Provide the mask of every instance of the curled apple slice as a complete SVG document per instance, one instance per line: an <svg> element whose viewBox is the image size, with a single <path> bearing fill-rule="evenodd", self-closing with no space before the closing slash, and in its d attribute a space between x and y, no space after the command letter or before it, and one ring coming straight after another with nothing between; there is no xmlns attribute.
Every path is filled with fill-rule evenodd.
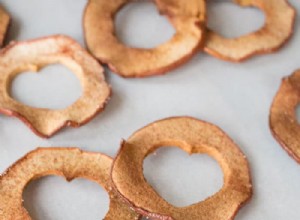
<svg viewBox="0 0 300 220"><path fill-rule="evenodd" d="M103 0L89 0L84 15L84 24L85 36L88 48L94 56L102 62L108 64L111 70L124 77L144 77L154 75L162 74L172 70L186 61L193 55L197 53L204 42L205 27L206 9L204 0L190 0L187 5L186 0L158 0L154 1L156 4L160 13L168 17L168 18L173 25L176 31L175 35L167 42L151 49L133 48L127 46L120 42L115 35L114 19L117 12L125 5L133 1L131 0L115 0L111 1Z"/></svg>
<svg viewBox="0 0 300 220"><path fill-rule="evenodd" d="M118 154L113 163L111 176L115 189L128 204L139 213L152 219L179 220L193 220L197 219L208 220L231 220L244 203L249 200L252 194L252 187L249 167L245 156L233 141L219 128L209 123L192 118L186 117L180 117L178 118L170 118L155 122L135 132L128 140L124 142ZM223 187L219 192L202 202L185 207L179 208L172 205L159 196L157 192L147 183L143 175L143 162L144 158L161 146L176 146L191 154L196 153L205 153L211 156L217 160L222 168L224 173L224 183Z"/></svg>
<svg viewBox="0 0 300 220"><path fill-rule="evenodd" d="M296 114L296 108L300 102L300 69L290 76L283 79L280 87L273 101L270 112L270 127L273 135L281 145L288 153L292 157L300 164L300 126L297 119Z"/></svg>
<svg viewBox="0 0 300 220"><path fill-rule="evenodd" d="M110 173L111 165L113 160L109 157L100 153L84 152L76 148L40 148L29 153L8 169L4 174L0 176L0 219L11 220L29 220L31 219L23 204L22 194L25 187L28 183L42 177L52 175L56 175L65 177L67 181L71 181L76 178L85 178L97 183L105 189L110 194L110 201L109 210L105 218L107 220L119 219L130 220L139 219L139 215L134 212L125 205L111 188Z"/></svg>
<svg viewBox="0 0 300 220"><path fill-rule="evenodd" d="M6 12L2 6L0 6L0 45L1 47L3 43L5 38L6 34L10 21L10 17L7 12Z"/></svg>
<svg viewBox="0 0 300 220"><path fill-rule="evenodd" d="M38 135L42 137L50 137L64 127L69 126L78 127L90 121L95 115L103 110L110 96L111 92L109 85L107 84L103 73L104 71L100 64L77 43L72 39L68 37L60 35L29 41L12 43L0 52L0 112L9 116L13 116L19 118L27 125ZM11 97L9 93L9 88L14 77L22 72L30 70L37 71L45 65L59 63L66 66L72 70L79 79L83 88L83 94L76 102L64 109L58 110L54 110L31 107L18 102Z"/></svg>
<svg viewBox="0 0 300 220"><path fill-rule="evenodd" d="M210 54L218 58L230 61L239 62L254 56L254 55L268 53L275 51L284 45L292 35L294 26L296 11L286 0L234 0L234 2L244 7L256 7L262 10L265 14L266 19L264 27L257 31L237 38L230 39L222 36L210 30L207 32L207 42L205 46L205 51Z"/></svg>

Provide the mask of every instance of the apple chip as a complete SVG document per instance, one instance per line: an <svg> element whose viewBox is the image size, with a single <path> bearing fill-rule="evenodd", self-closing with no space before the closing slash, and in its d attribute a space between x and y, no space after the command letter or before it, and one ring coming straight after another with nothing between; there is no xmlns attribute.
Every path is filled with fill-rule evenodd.
<svg viewBox="0 0 300 220"><path fill-rule="evenodd" d="M113 160L109 157L100 153L84 152L76 148L40 148L31 152L11 166L4 174L0 176L0 219L11 220L30 220L31 218L26 210L23 206L23 201L22 197L23 191L27 184L39 178L51 175L56 175L65 177L67 181L71 181L77 178L85 178L97 183L105 189L110 194L110 201L109 210L104 220L113 220L117 219L132 220L139 219L139 215L127 207L118 197L112 189L110 178L110 172L112 161Z"/></svg>
<svg viewBox="0 0 300 220"><path fill-rule="evenodd" d="M9 116L13 116L18 118L31 128L36 134L42 137L50 137L64 127L69 126L78 127L90 121L95 115L103 110L110 96L111 92L109 85L106 82L103 74L104 70L96 60L89 54L76 42L72 39L68 37L60 35L23 42L14 42L5 48L0 53L0 112ZM19 74L25 71L37 71L43 67L54 63L59 63L66 66L72 70L79 79L83 88L83 94L76 102L64 109L54 110L31 107L20 103L11 97L9 93L12 80Z"/></svg>
<svg viewBox="0 0 300 220"><path fill-rule="evenodd" d="M111 175L114 187L123 199L134 209L139 213L152 219L181 220L193 220L197 219L208 220L231 220L235 216L237 212L250 198L252 194L252 185L248 163L244 155L234 142L219 128L209 123L192 118L186 117L179 117L177 118L170 118L155 122L136 132L126 141L124 141L123 145L114 161ZM211 156L218 161L224 172L224 183L223 187L219 192L202 202L185 207L179 208L172 205L159 196L157 192L147 183L143 174L143 159L161 146L176 146L190 154L197 153L205 153Z"/></svg>
<svg viewBox="0 0 300 220"><path fill-rule="evenodd" d="M296 114L296 108L300 102L300 69L290 76L283 79L282 83L274 99L270 112L270 127L273 135L281 145L288 153L291 156L300 164L300 126L297 119Z"/></svg>
<svg viewBox="0 0 300 220"><path fill-rule="evenodd" d="M222 36L210 30L207 32L207 42L205 48L206 52L218 58L230 61L239 62L258 54L269 53L275 51L284 45L292 35L294 26L296 11L286 0L234 0L234 2L244 7L256 7L262 10L265 14L266 19L265 24L260 30L237 38L229 39Z"/></svg>
<svg viewBox="0 0 300 220"><path fill-rule="evenodd" d="M161 15L166 15L176 30L176 34L167 42L151 49L133 48L126 46L118 40L115 34L115 28L114 19L118 11L125 5L134 1L130 0L115 0L111 1L103 0L89 0L85 10L84 23L85 36L88 48L94 56L102 62L108 64L111 70L124 77L143 77L161 74L168 72L190 59L192 55L196 54L203 45L204 41L206 10L204 0L190 0L187 5L186 0L156 0L155 2Z"/></svg>
<svg viewBox="0 0 300 220"><path fill-rule="evenodd" d="M0 7L0 45L1 47L3 43L5 38L6 34L10 21L10 17L1 5Z"/></svg>

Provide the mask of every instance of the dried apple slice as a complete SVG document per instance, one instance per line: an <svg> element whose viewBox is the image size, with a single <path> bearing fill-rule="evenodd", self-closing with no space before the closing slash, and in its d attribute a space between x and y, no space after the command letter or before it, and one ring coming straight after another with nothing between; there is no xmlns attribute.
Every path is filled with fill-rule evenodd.
<svg viewBox="0 0 300 220"><path fill-rule="evenodd" d="M208 220L229 220L233 218L244 203L249 200L252 194L252 187L249 167L246 159L244 155L234 142L219 128L211 124L195 119L187 117L181 117L177 118L171 118L155 122L136 132L126 141L124 141L123 145L114 161L111 175L114 187L123 199L138 212L143 215L153 219L180 220L193 220L197 219ZM181 208L175 207L167 202L157 194L153 188L147 183L143 175L143 162L144 158L161 146L178 146L183 150L191 154L196 153L205 153L211 156L217 160L222 168L224 173L224 183L223 187L219 192L202 202Z"/></svg>
<svg viewBox="0 0 300 220"><path fill-rule="evenodd" d="M88 48L94 56L102 62L108 64L111 70L124 77L142 77L161 74L168 72L185 62L201 48L204 40L206 9L204 0L190 0L187 5L186 0L154 0L160 13L168 17L176 30L176 34L167 42L151 49L133 48L127 46L120 42L115 35L114 18L117 12L126 4L132 2L132 0L115 0L111 1L103 0L89 0L84 15L84 24L85 36Z"/></svg>
<svg viewBox="0 0 300 220"><path fill-rule="evenodd" d="M210 54L218 58L229 61L240 62L258 54L269 53L275 51L284 45L292 35L294 26L296 11L286 0L234 0L234 2L244 7L256 7L262 10L265 14L266 19L264 27L257 31L237 38L229 39L222 36L210 30L207 34L207 42L205 46L205 51Z"/></svg>
<svg viewBox="0 0 300 220"><path fill-rule="evenodd" d="M8 13L6 12L2 6L0 6L0 45L1 47L4 41L4 37L5 39L6 34L10 21L10 17Z"/></svg>
<svg viewBox="0 0 300 220"><path fill-rule="evenodd" d="M42 177L52 175L56 175L65 177L67 181L71 181L77 178L85 178L97 183L105 189L110 194L110 203L109 210L105 218L107 220L112 220L119 219L130 220L139 219L139 215L134 212L124 204L111 188L110 173L112 159L109 157L100 153L84 152L76 148L41 148L31 152L17 162L7 170L4 174L0 176L0 219L11 220L29 220L31 219L27 211L23 206L23 201L22 197L23 191L26 186L30 182Z"/></svg>
<svg viewBox="0 0 300 220"><path fill-rule="evenodd" d="M110 96L111 91L109 86L106 82L103 74L104 70L97 61L82 48L77 42L66 36L57 35L55 36L22 42L12 43L0 52L0 112L10 116L17 117L30 127L36 134L42 137L50 137L64 127L69 126L78 127L90 121L95 115L103 110ZM83 88L83 94L76 102L64 109L58 110L54 110L31 107L18 102L11 97L9 93L11 82L16 75L25 71L37 71L46 65L58 63L66 66L72 70L79 79Z"/></svg>
<svg viewBox="0 0 300 220"><path fill-rule="evenodd" d="M283 79L281 86L274 99L270 112L270 127L273 135L281 145L288 153L292 157L300 164L300 126L297 119L295 111L297 106L300 102L300 69L290 76Z"/></svg>

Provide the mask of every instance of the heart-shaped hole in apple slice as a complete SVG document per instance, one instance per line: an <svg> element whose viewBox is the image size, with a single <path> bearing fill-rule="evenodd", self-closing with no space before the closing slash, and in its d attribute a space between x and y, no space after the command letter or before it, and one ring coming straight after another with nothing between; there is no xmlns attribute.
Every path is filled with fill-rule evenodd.
<svg viewBox="0 0 300 220"><path fill-rule="evenodd" d="M188 155L187 153L176 147L163 147L165 148L160 148L144 160L144 175L148 182L157 192L161 196L172 205L179 207L187 206L204 200L217 192L222 188L223 182L223 173L217 162L210 157L204 154L196 154Z"/></svg>
<svg viewBox="0 0 300 220"><path fill-rule="evenodd" d="M132 47L141 48L152 48L157 46L168 41L175 33L174 29L165 16L160 15L155 4L151 1L136 1L125 5L117 14L115 22L116 22L116 33L119 39L125 44Z"/></svg>
<svg viewBox="0 0 300 220"><path fill-rule="evenodd" d="M26 188L23 194L24 206L29 212L32 219L39 220L57 220L61 219L68 220L80 220L84 219L91 220L98 220L104 218L109 208L109 196L98 184L84 179L76 179L69 183L60 177L46 177L35 181L31 182Z"/></svg>
<svg viewBox="0 0 300 220"><path fill-rule="evenodd" d="M247 7L244 8L230 0L211 0L207 1L208 11L208 27L215 32L227 38L234 38L242 36L250 33L255 31L259 29L264 25L265 19L264 13L262 13L259 9L255 8Z"/></svg>
<svg viewBox="0 0 300 220"><path fill-rule="evenodd" d="M27 72L20 74L13 80L11 90L10 92L13 98L18 101L32 107L54 109L63 109L69 106L77 100L81 96L82 92L82 88L78 79L74 73L66 67L62 65L57 64L53 64L46 67L42 69L37 73Z"/></svg>

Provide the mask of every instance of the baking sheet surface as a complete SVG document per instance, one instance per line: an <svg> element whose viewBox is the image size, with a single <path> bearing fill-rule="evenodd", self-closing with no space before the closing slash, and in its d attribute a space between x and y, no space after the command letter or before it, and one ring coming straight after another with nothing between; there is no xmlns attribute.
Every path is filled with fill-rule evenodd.
<svg viewBox="0 0 300 220"><path fill-rule="evenodd" d="M85 126L77 129L67 128L49 140L44 140L36 136L24 125L19 120L0 115L0 172L4 171L8 166L28 152L38 147L63 146L75 146L90 151L102 152L112 156L116 154L122 138L126 138L136 130L153 121L170 116L189 115L218 125L233 138L248 158L251 166L254 188L254 196L250 203L237 214L236 220L292 220L299 219L300 211L300 166L289 157L271 136L268 126L269 109L273 98L281 82L281 78L300 68L300 32L298 15L294 37L280 52L269 55L259 56L241 64L228 63L200 53L185 65L165 76L142 79L123 79L107 71L106 77L113 89L113 96L105 111ZM164 198L178 206L185 206L206 198L219 190L223 183L221 170L216 162L207 156L199 155L189 156L177 148L164 148L145 160L145 176ZM78 179L69 184L59 177L48 177L29 185L24 194L25 205L33 218L47 220L102 219L108 207L108 197L104 191L94 183ZM84 45L82 26L82 15L86 0L28 0L24 1L12 0L0 0L13 17L12 26L9 33L9 40L25 40L55 34L68 34ZM74 75L66 68L56 65L44 69L41 74L25 73L15 79L12 90L14 97L28 104L41 107L60 108L65 107L80 96L80 84ZM124 9L118 17L118 35L130 45L149 47L165 41L173 34L173 30L165 18L160 17L151 3L143 2ZM218 3L210 6L210 25L225 35L234 36L247 33L263 24L263 15L254 9L241 9L229 3ZM300 2L296 0L289 1L300 11Z"/></svg>

